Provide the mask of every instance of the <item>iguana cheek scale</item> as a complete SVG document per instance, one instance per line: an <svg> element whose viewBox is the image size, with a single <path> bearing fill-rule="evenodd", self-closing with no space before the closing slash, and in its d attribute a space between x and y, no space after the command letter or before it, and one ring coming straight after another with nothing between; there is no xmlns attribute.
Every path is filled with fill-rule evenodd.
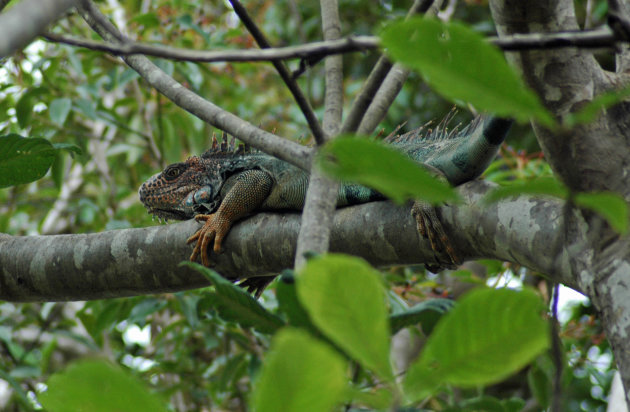
<svg viewBox="0 0 630 412"><path fill-rule="evenodd" d="M234 222L257 211L298 210L303 209L309 178L306 172L286 162L262 153L253 153L242 145L235 148L233 139L229 146L225 138L220 146L214 138L212 148L199 157L193 155L184 162L172 164L146 181L139 189L140 199L150 213L159 218L184 220L194 218L205 223L187 242L195 244L190 260L200 257L203 265L210 266L209 247L218 253L222 248L222 243ZM446 128L447 121L425 134L422 128L400 135L389 136L386 141L454 186L475 179L484 171L495 156L511 125L511 121L492 117L477 117L462 130ZM438 260L450 266L460 263L433 207L421 201L415 201L411 212L417 223L419 234L428 238ZM381 194L369 188L355 184L341 183L337 199L338 207L385 199Z"/></svg>

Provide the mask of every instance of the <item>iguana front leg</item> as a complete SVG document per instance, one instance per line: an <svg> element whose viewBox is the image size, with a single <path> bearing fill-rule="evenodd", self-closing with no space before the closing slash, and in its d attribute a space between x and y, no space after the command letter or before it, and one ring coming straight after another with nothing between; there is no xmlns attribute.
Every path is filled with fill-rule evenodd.
<svg viewBox="0 0 630 412"><path fill-rule="evenodd" d="M268 196L273 185L273 181L267 172L259 170L249 170L240 173L233 178L228 187L219 207L214 214L199 214L194 217L198 221L205 221L204 225L193 235L187 239L187 243L197 242L189 259L194 262L200 255L203 265L211 266L209 247L212 243L215 254L222 251L222 243L234 222L256 210Z"/></svg>

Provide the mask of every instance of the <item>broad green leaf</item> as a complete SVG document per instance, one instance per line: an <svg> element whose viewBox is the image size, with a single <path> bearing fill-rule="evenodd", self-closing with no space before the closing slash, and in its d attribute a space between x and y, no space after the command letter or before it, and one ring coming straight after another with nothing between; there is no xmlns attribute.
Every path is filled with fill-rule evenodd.
<svg viewBox="0 0 630 412"><path fill-rule="evenodd" d="M545 177L498 187L487 194L484 200L487 204L496 202L503 199L511 197L516 197L524 194L552 196L564 199L568 196L568 191L564 185L556 179L552 177Z"/></svg>
<svg viewBox="0 0 630 412"><path fill-rule="evenodd" d="M349 137L341 137L330 142L322 149L319 155L320 165L324 171L340 179L355 182L373 188L396 202L401 203L409 199L420 199L433 203L452 201L457 201L457 194L449 185L435 178L424 168L404 154L382 143L363 138Z"/></svg>
<svg viewBox="0 0 630 412"><path fill-rule="evenodd" d="M598 193L578 193L574 200L577 205L594 211L603 217L615 230L621 234L626 234L628 231L628 205L620 195L610 192L600 192Z"/></svg>
<svg viewBox="0 0 630 412"><path fill-rule="evenodd" d="M63 126L71 109L72 105L71 99L67 98L59 98L52 101L49 106L49 114L51 121L59 126Z"/></svg>
<svg viewBox="0 0 630 412"><path fill-rule="evenodd" d="M397 21L387 26L381 34L382 42L388 53L396 60L420 72L426 81L437 91L453 101L470 103L481 111L489 111L501 116L514 118L522 122L526 122L533 118L543 125L554 126L554 120L541 104L535 94L527 88L517 74L508 65L499 49L487 43L480 34L459 23L447 23L434 19L417 17L402 21Z"/></svg>
<svg viewBox="0 0 630 412"><path fill-rule="evenodd" d="M296 290L295 279L293 275L283 274L281 280L277 283L276 290L276 294L278 302L279 310L284 313L287 317L291 326L316 330L303 306L298 299Z"/></svg>
<svg viewBox="0 0 630 412"><path fill-rule="evenodd" d="M54 412L79 411L102 412L132 411L137 412L145 411L149 412L164 411L168 410L164 401L154 394L150 393L142 383L118 367L104 360L91 359L74 362L62 372L55 374L46 382L47 390L39 396L39 400L47 411Z"/></svg>
<svg viewBox="0 0 630 412"><path fill-rule="evenodd" d="M394 393L391 386L381 386L377 388L373 387L350 387L347 392L346 396L345 403L358 404L368 406L373 409L350 409L354 412L371 410L380 411L385 411L390 410L393 403ZM401 412L408 409L399 409Z"/></svg>
<svg viewBox="0 0 630 412"><path fill-rule="evenodd" d="M347 379L346 374L347 365L345 360L330 347L312 337L307 332L291 329L285 329L277 334L267 355L252 395L252 410L258 412L287 412L318 411L327 412L333 410L334 406L342 401L346 386Z"/></svg>
<svg viewBox="0 0 630 412"><path fill-rule="evenodd" d="M517 291L506 289L479 288L470 292L460 299L457 306L440 321L429 338L421 355L411 366L404 382L405 392L410 399L416 400L428 396L443 383L447 383L459 386L469 386L484 385L496 382L519 370L549 346L549 328L542 316L545 308L540 298L531 290Z"/></svg>
<svg viewBox="0 0 630 412"><path fill-rule="evenodd" d="M57 151L55 158L51 166L51 176L54 182L57 189L61 189L62 186L65 180L65 171L66 173L65 164L65 158Z"/></svg>
<svg viewBox="0 0 630 412"><path fill-rule="evenodd" d="M235 322L244 327L252 327L263 333L273 333L283 326L284 322L278 317L268 311L262 306L251 296L246 291L230 282L214 271L208 268L193 262L183 262L182 265L188 266L202 273L215 287L216 293L211 294L213 303L220 316L226 320Z"/></svg>
<svg viewBox="0 0 630 412"><path fill-rule="evenodd" d="M0 188L27 183L37 180L44 176L55 160L56 151L47 139L37 138L25 138L16 134L0 135Z"/></svg>
<svg viewBox="0 0 630 412"><path fill-rule="evenodd" d="M530 390L540 406L545 410L549 406L552 398L552 386L553 388L552 380L548 373L540 364L549 363L544 357L539 357L538 361L533 363L527 374L528 385Z"/></svg>
<svg viewBox="0 0 630 412"><path fill-rule="evenodd" d="M18 122L19 126L23 129L27 127L29 123L33 113L33 106L35 102L32 94L28 92L22 95L16 104L15 108L16 110L16 115Z"/></svg>
<svg viewBox="0 0 630 412"><path fill-rule="evenodd" d="M145 27L143 28L146 29L156 27L161 24L159 19L155 13L146 13L135 16L135 17L129 21Z"/></svg>
<svg viewBox="0 0 630 412"><path fill-rule="evenodd" d="M379 273L363 260L349 256L329 254L325 256L310 259L300 272L297 281L298 296L302 304L309 314L312 321L321 332L364 367L373 371L383 379L392 380L392 372L389 360L389 328L387 315L386 298Z"/></svg>
<svg viewBox="0 0 630 412"><path fill-rule="evenodd" d="M392 334L405 327L413 325L420 324L423 332L427 335L431 333L438 320L453 307L454 301L448 299L438 298L422 302L402 312L397 313L390 316L390 325Z"/></svg>
<svg viewBox="0 0 630 412"><path fill-rule="evenodd" d="M569 127L592 122L600 112L616 104L630 96L630 87L628 87L623 89L610 91L602 94L596 97L590 102L576 112L568 115L565 119L565 124Z"/></svg>

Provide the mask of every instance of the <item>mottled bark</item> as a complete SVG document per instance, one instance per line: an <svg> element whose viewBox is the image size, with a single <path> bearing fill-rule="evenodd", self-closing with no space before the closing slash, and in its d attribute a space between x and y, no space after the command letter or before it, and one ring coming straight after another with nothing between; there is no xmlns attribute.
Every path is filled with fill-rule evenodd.
<svg viewBox="0 0 630 412"><path fill-rule="evenodd" d="M0 58L8 56L21 49L33 41L35 37L44 32L49 24L61 17L69 8L75 6L79 0L25 0L0 15ZM7 2L2 2L0 10L5 6Z"/></svg>
<svg viewBox="0 0 630 412"><path fill-rule="evenodd" d="M184 242L199 226L193 221L138 229L125 229L85 235L34 236L24 237L0 236L0 299L11 301L43 301L96 299L174 291L200 287L207 284L204 278L187 268L178 267L180 262L189 258L192 248ZM445 229L463 259L492 258L515 262L552 276L561 282L579 290L580 280L572 255L592 256L592 252L579 240L586 236L587 225L576 210L571 215L580 223L571 237L575 240L560 249L561 258L556 260L548 246L558 241L562 202L525 196L489 205L482 204L482 197L493 185L480 180L463 185L459 190L466 203L459 206L445 206L440 209ZM436 262L428 241L419 237L408 205L399 206L383 201L340 209L334 215L329 250L360 256L378 267ZM300 213L279 214L261 213L236 224L225 240L225 253L211 256L216 262L214 269L226 277L233 279L272 274L293 266L295 247L300 226Z"/></svg>
<svg viewBox="0 0 630 412"><path fill-rule="evenodd" d="M569 131L558 133L534 125L538 140L554 172L574 191L614 191L630 201L630 103L624 102L606 110L592 123L576 127ZM613 348L626 390L626 399L630 403L630 304L630 239L619 237L595 215L587 214L584 222L588 227L578 229L578 222L568 218L567 225L570 241L584 245L580 249L589 253L572 252L567 256L581 290L585 291L592 300L603 320L608 338ZM508 53L508 58L521 70L526 81L538 94L544 103L559 119L578 110L598 95L628 83L628 76L622 73L626 67L620 67L617 73L607 72L600 67L590 51L568 48L561 49ZM569 0L536 0L525 2L517 0L492 0L491 6L494 19L500 35L557 31L578 29L573 2Z"/></svg>
<svg viewBox="0 0 630 412"><path fill-rule="evenodd" d="M295 259L295 267L298 268L305 263L305 252L324 253L328 251L331 226L336 205L336 201L339 183L329 177L315 165L311 170L310 183L306 194L305 203L297 245L297 253ZM343 88L342 55L326 56L325 63L325 82L326 86L325 99L325 109L323 123L323 128L328 138L333 138L339 133L343 106ZM321 0L322 28L324 40L337 40L340 36L341 30L337 0Z"/></svg>

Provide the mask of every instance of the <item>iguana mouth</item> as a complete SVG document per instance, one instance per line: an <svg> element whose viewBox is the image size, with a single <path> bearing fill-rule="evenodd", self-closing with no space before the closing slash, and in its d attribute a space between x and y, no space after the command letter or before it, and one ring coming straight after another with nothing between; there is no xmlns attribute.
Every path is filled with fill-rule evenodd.
<svg viewBox="0 0 630 412"><path fill-rule="evenodd" d="M190 218L189 214L176 210L168 210L156 208L147 208L148 212L159 219L163 219L167 222L169 219L180 220L186 220Z"/></svg>

